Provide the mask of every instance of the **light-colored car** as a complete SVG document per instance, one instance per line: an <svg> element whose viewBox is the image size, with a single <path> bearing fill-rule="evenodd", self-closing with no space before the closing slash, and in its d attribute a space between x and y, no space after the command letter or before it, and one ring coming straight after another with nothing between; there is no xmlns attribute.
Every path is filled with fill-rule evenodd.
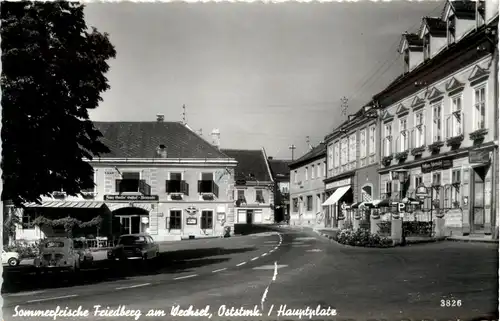
<svg viewBox="0 0 500 321"><path fill-rule="evenodd" d="M19 265L20 261L19 257L19 253L15 252L7 252L4 250L2 250L2 264L7 264L10 266L15 266Z"/></svg>
<svg viewBox="0 0 500 321"><path fill-rule="evenodd" d="M44 271L51 270L59 271L62 270L66 270L74 273L80 269L80 255L77 249L76 250L72 239L65 237L51 237L41 241L40 246L40 255L34 260L35 267L39 268Z"/></svg>
<svg viewBox="0 0 500 321"><path fill-rule="evenodd" d="M121 235L118 241L117 247L112 250L108 251L108 259L115 260L131 260L135 259L142 260L148 260L157 258L159 255L159 248L158 244L154 241L150 235L146 234L128 234L126 235Z"/></svg>

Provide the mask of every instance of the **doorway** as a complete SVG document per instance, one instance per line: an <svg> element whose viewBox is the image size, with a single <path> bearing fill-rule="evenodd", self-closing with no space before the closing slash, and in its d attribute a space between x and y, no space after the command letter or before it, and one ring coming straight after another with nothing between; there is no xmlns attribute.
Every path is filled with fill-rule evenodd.
<svg viewBox="0 0 500 321"><path fill-rule="evenodd" d="M253 222L253 210L247 210L246 213L246 223L248 224L252 224Z"/></svg>
<svg viewBox="0 0 500 321"><path fill-rule="evenodd" d="M471 233L485 233L485 187L486 167L484 166L473 168L472 175L473 176L472 180L473 184L472 193L473 196L472 200L471 227Z"/></svg>

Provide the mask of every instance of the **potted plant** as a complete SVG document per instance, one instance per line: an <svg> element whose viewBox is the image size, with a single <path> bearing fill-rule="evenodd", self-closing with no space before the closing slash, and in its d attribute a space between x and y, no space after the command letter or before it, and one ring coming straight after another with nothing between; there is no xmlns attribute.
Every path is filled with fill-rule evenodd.
<svg viewBox="0 0 500 321"><path fill-rule="evenodd" d="M463 134L460 135L448 138L447 141L447 146L455 147L460 145L464 139L464 138Z"/></svg>
<svg viewBox="0 0 500 321"><path fill-rule="evenodd" d="M453 208L459 208L460 206L460 202L458 201L453 201Z"/></svg>
<svg viewBox="0 0 500 321"><path fill-rule="evenodd" d="M421 146L419 147L413 148L411 152L411 153L413 156L422 155L425 150L425 146Z"/></svg>
<svg viewBox="0 0 500 321"><path fill-rule="evenodd" d="M438 152L440 149L444 144L445 143L441 141L437 141L433 143L429 145L428 144L428 148L430 152Z"/></svg>
<svg viewBox="0 0 500 321"><path fill-rule="evenodd" d="M391 155L383 157L382 162L384 166L386 166L390 165L393 158L393 157L394 156Z"/></svg>
<svg viewBox="0 0 500 321"><path fill-rule="evenodd" d="M407 158L408 154L408 150L404 151L396 153L395 158L395 159L399 161L404 160Z"/></svg>
<svg viewBox="0 0 500 321"><path fill-rule="evenodd" d="M475 140L474 141L483 139L486 134L488 133L488 129L484 128L471 132L469 135L471 140Z"/></svg>

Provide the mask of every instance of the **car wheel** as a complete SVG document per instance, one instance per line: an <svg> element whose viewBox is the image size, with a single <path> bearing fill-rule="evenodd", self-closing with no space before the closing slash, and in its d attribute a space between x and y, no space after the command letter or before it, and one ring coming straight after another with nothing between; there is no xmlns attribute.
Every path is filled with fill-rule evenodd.
<svg viewBox="0 0 500 321"><path fill-rule="evenodd" d="M16 266L20 263L19 262L16 258L10 258L8 261L8 265L11 266Z"/></svg>

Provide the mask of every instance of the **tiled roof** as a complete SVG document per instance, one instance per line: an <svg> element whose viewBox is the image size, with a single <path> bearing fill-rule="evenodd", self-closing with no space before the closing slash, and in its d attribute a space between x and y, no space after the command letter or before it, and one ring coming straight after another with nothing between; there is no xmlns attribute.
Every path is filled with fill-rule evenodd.
<svg viewBox="0 0 500 321"><path fill-rule="evenodd" d="M158 149L160 145L164 145L167 159L171 158L222 159L228 157L220 151L214 146L195 133L184 125L178 122L138 121L139 122L94 122L95 127L103 134L101 141L110 148L110 153L101 155L104 158L161 158L158 153Z"/></svg>
<svg viewBox="0 0 500 321"><path fill-rule="evenodd" d="M291 160L282 160L272 159L268 161L271 169L271 171L274 177L288 177L290 176L290 172L289 165L291 162Z"/></svg>
<svg viewBox="0 0 500 321"><path fill-rule="evenodd" d="M320 143L320 144L301 157L289 164L290 167L294 167L294 166L308 161L316 158L322 156L326 155L326 150L325 145L324 143Z"/></svg>
<svg viewBox="0 0 500 321"><path fill-rule="evenodd" d="M235 179L237 180L244 179L248 181L256 180L257 181L272 181L267 165L267 160L262 150L248 150L226 149L222 149L221 151L228 156L235 159L238 163L235 170Z"/></svg>
<svg viewBox="0 0 500 321"><path fill-rule="evenodd" d="M417 47L423 46L423 40L416 34L406 34L404 35L410 47L419 46Z"/></svg>
<svg viewBox="0 0 500 321"><path fill-rule="evenodd" d="M452 6L454 14L459 18L464 18L475 19L476 11L476 1L466 0L459 0L457 1L449 1L449 4ZM442 15L443 19L446 19L445 15L447 8L448 10L448 5L446 5L443 9Z"/></svg>
<svg viewBox="0 0 500 321"><path fill-rule="evenodd" d="M434 17L426 17L425 16L424 21L428 28L431 35L440 36L446 35L446 31L447 25L446 21L443 21L442 19Z"/></svg>

